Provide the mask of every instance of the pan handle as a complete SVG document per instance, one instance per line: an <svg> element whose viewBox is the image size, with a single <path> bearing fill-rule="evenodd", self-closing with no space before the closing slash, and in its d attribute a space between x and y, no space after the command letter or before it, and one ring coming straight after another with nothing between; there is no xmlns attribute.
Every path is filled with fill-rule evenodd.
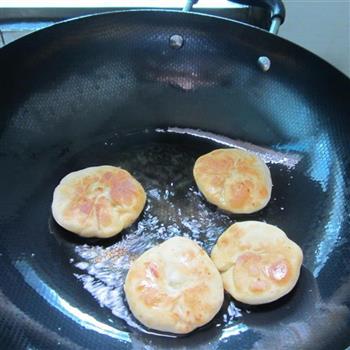
<svg viewBox="0 0 350 350"><path fill-rule="evenodd" d="M283 4L282 0L230 0L228 1L250 6L255 6L270 9L271 13L271 24L269 30L270 33L277 34L280 26L284 21L286 13L284 4ZM187 0L185 5L182 11L191 11L193 5L199 1L197 0Z"/></svg>

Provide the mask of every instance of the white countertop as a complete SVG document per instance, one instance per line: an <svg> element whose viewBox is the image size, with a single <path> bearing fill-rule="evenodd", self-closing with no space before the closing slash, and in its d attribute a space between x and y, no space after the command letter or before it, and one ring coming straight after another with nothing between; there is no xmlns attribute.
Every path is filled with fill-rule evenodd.
<svg viewBox="0 0 350 350"><path fill-rule="evenodd" d="M284 0L286 8L286 21L281 27L279 35L306 48L326 60L348 76L350 76L350 0L331 0L327 1L321 0Z"/></svg>

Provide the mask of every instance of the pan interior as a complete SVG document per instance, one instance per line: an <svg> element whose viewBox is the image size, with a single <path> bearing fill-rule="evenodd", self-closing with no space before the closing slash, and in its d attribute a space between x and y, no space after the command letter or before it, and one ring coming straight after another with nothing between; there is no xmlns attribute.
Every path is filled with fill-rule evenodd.
<svg viewBox="0 0 350 350"><path fill-rule="evenodd" d="M312 348L311 340L320 338L326 342L328 325L323 319L333 319L340 333L346 329L350 311L345 305L348 295L348 282L340 274L334 275L329 267L335 256L339 262L347 246L339 244L345 239L338 224L344 205L344 194L340 191L342 178L341 164L334 158L331 166L335 171L326 178L323 170L329 163L329 159L308 149L297 149L293 143L260 145L198 130L170 127L165 129L146 129L123 131L78 138L69 143L48 146L35 152L19 151L8 156L9 167L1 171L2 185L8 183L7 191L12 191L3 208L3 238L0 242L0 258L6 267L1 275L1 312L8 319L15 319L20 330L38 347L53 348L63 344L70 349L81 343L88 348L112 348L115 344L124 349L149 347L153 349L174 348L208 349L208 343L215 349L231 349L244 343L248 348L256 344L264 348L279 348L281 334L286 334L293 349L301 340L304 348ZM235 221L260 220L278 226L303 248L304 262L299 281L293 291L276 302L260 306L242 305L226 295L222 309L209 324L185 336L180 337L147 329L134 319L127 306L123 290L124 279L131 261L151 247L173 236L186 236L196 241L209 253L221 233ZM143 185L147 193L147 204L139 219L130 227L115 237L106 240L84 239L61 228L53 219L50 210L53 190L66 174L86 167L107 164L120 166L131 172ZM271 171L273 186L271 201L262 211L248 215L236 215L224 213L205 201L195 185L192 170L196 158L214 149L223 147L236 147L254 152L265 160ZM333 276L336 293L325 293L330 288L328 274ZM34 320L46 319L45 325Z"/></svg>
<svg viewBox="0 0 350 350"><path fill-rule="evenodd" d="M187 13L152 11L132 11L84 18L66 22L26 37L1 49L0 103L2 112L0 120L0 234L0 340L3 348L24 349L249 349L344 349L349 343L350 308L349 217L349 171L350 167L348 102L349 80L323 61L300 48L270 34L230 21ZM210 324L186 336L174 339L168 334L154 334L133 319L125 303L122 286L130 261L150 247L174 235L186 235L199 242L209 253L219 234L232 223L243 220L263 220L282 229L304 249L304 263L298 284L290 294L274 303L257 307L238 304L227 296L221 311ZM118 236L108 240L84 240L60 228L52 219L50 207L54 188L67 173L87 167L104 164L119 165L133 173L146 189L148 198L147 206L137 222ZM192 166L197 157L215 148L232 146L250 150L262 156L270 168L274 185L271 200L267 207L254 215L227 215L206 202L198 192L192 177ZM272 63L269 73L260 71L256 63L261 55L269 57ZM184 44L180 50L172 48L168 39L175 34L183 35ZM183 128L198 128L226 135L226 137L197 130L173 128L154 130L174 125Z"/></svg>
<svg viewBox="0 0 350 350"><path fill-rule="evenodd" d="M81 294L88 295L94 313L109 327L111 332L116 329L127 334L144 333L151 337L155 335L172 338L176 336L147 329L135 320L128 308L123 291L123 283L131 262L146 250L174 236L186 236L198 242L209 254L219 235L229 226L238 220L260 220L275 224L283 223L286 196L291 187L302 186L307 180L297 171L302 155L291 152L280 152L274 149L269 149L197 130L170 128L165 129L134 131L124 135L112 134L68 149L50 178L48 188L53 188L65 174L85 167L106 164L123 167L129 171L141 182L147 193L147 203L139 220L120 234L107 240L83 239L63 229L50 217L48 227L55 255L59 255L62 265L62 272L70 277L70 285L61 287L76 293L71 295L80 310L86 308L77 297ZM274 185L272 197L268 206L257 213L248 215L236 215L225 213L208 203L197 189L193 178L192 171L195 160L201 155L215 149L225 147L237 147L257 153L267 162L270 168ZM205 331L206 337L213 340L224 339L233 332L238 334L247 330L246 318L251 319L255 309L260 313L264 310L283 314L300 297L298 293L293 293L267 307L253 308L234 302L227 294L222 309L212 322L182 339L184 341ZM300 233L286 230L290 237L300 243ZM46 195L46 206L50 205L49 199Z"/></svg>

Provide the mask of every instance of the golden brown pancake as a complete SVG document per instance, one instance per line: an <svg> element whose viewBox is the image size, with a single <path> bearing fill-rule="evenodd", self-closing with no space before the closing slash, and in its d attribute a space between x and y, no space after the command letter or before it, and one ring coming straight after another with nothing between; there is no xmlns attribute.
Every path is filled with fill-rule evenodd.
<svg viewBox="0 0 350 350"><path fill-rule="evenodd" d="M64 177L54 191L52 206L52 213L57 223L66 229L83 237L94 237L105 238L113 236L132 224L138 217L142 211L146 201L146 195L144 190L140 183L132 176L127 171L117 167L109 166L97 166L70 173Z"/></svg>
<svg viewBox="0 0 350 350"><path fill-rule="evenodd" d="M269 201L271 196L272 184L270 172L267 166L259 157L249 152L237 149L217 149L198 158L194 165L193 174L198 187L208 201L222 209L234 213L251 213L259 210L266 206Z"/></svg>
<svg viewBox="0 0 350 350"><path fill-rule="evenodd" d="M295 285L299 277L303 256L302 250L296 243L289 239L283 231L272 225L255 221L247 221L233 224L220 236L211 253L211 258L221 273L223 280L225 290L228 292L237 300L247 304L262 304L274 301L285 295L291 291Z"/></svg>
<svg viewBox="0 0 350 350"><path fill-rule="evenodd" d="M223 286L221 277L215 266L205 251L192 240L181 237L174 237L155 247L150 249L143 254L132 264L126 278L124 288L129 306L134 316L143 324L152 329L168 332L182 334L187 333L209 322L219 310L223 302Z"/></svg>

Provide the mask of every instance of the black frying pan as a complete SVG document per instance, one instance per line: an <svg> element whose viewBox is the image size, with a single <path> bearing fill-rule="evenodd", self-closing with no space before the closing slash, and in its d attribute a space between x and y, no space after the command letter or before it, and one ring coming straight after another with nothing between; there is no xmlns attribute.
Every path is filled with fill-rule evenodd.
<svg viewBox="0 0 350 350"><path fill-rule="evenodd" d="M17 349L167 349L343 349L350 341L349 186L350 165L349 79L318 57L291 43L266 32L234 21L189 13L158 11L130 11L87 17L53 26L17 41L0 50L0 100L1 104L0 171L1 200L0 205L0 272L1 347ZM184 337L176 337L146 329L132 318L125 303L121 286L130 261L149 247L171 236L184 235L197 240L209 252L221 232L236 220L264 220L281 228L303 248L305 259L300 279L295 289L279 301L263 306L250 307L236 302L227 296L221 311L210 324ZM103 164L120 165L133 173L147 190L148 203L139 221L120 235L104 241L80 239L59 227L52 218L50 211L53 190L61 178L69 172L89 166ZM271 201L265 209L253 215L227 215L208 204L198 192L192 177L192 167L196 157L215 148L233 146L257 152L267 161L271 170L274 187ZM257 62L262 55L269 58L272 66L265 73Z"/></svg>

